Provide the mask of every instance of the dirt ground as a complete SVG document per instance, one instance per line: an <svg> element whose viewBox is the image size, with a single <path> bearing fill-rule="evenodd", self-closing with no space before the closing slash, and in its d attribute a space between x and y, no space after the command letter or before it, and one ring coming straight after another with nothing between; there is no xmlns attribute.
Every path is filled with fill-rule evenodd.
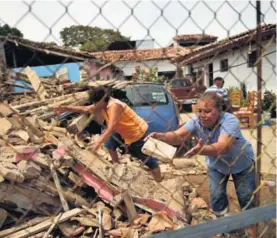
<svg viewBox="0 0 277 238"><path fill-rule="evenodd" d="M210 204L209 184L207 175L196 175L198 176L188 175L190 176L186 176L186 180L191 184L195 185L198 189L199 195L208 203L206 204ZM232 181L229 181L228 185L227 186L227 190L229 201L229 205L230 213L236 213L240 212L240 210L238 202L235 191L234 185ZM268 204L271 204L276 202L276 188L272 189L273 188L264 187L262 188L261 189L261 206ZM259 232L257 233L261 234L264 229L265 233L261 236L259 237L267 238L276 237L276 220L272 220L274 221L266 222L263 224L259 224ZM242 237L237 235L233 235L229 237L232 238L240 238Z"/></svg>

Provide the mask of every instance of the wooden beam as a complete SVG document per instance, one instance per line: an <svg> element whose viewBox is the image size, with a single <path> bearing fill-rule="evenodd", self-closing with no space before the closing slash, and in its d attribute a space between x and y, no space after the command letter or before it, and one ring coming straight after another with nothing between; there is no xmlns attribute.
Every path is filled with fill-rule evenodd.
<svg viewBox="0 0 277 238"><path fill-rule="evenodd" d="M137 215L137 214L133 200L131 196L128 191L127 189L126 191L122 193L122 197L124 201L126 207L128 219L131 224L135 218Z"/></svg>
<svg viewBox="0 0 277 238"><path fill-rule="evenodd" d="M34 90L37 94L40 100L44 100L49 96L44 87L42 83L37 74L33 71L32 71L30 67L27 67L25 70L29 80L30 80L31 83Z"/></svg>

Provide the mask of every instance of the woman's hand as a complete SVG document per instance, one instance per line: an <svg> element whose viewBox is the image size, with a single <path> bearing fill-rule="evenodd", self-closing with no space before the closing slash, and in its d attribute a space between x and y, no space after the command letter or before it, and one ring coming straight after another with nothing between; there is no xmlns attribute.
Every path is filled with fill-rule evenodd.
<svg viewBox="0 0 277 238"><path fill-rule="evenodd" d="M143 140L146 141L151 137L158 140L161 140L163 133L153 132L151 133Z"/></svg>
<svg viewBox="0 0 277 238"><path fill-rule="evenodd" d="M101 144L102 143L96 142L92 143L91 142L88 146L88 149L93 153L94 153L100 148Z"/></svg>
<svg viewBox="0 0 277 238"><path fill-rule="evenodd" d="M65 112L69 110L68 109L66 106L62 106L61 105L53 107L53 109L56 114L60 114Z"/></svg>
<svg viewBox="0 0 277 238"><path fill-rule="evenodd" d="M190 158L200 153L203 147L203 143L201 139L199 139L195 147L194 147L187 152L184 156L186 158Z"/></svg>

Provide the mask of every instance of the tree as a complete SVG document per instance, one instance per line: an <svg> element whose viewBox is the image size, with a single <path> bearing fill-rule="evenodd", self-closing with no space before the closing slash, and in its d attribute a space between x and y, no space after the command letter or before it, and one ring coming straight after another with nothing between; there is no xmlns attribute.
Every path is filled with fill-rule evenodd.
<svg viewBox="0 0 277 238"><path fill-rule="evenodd" d="M132 76L132 80L135 81L141 81L158 82L164 82L165 78L162 76L157 76L158 70L158 68L157 67L145 68L141 68L138 64L135 68L135 70Z"/></svg>
<svg viewBox="0 0 277 238"><path fill-rule="evenodd" d="M18 28L11 27L7 24L4 24L2 27L0 24L0 35L3 36L11 35L16 36L23 37L23 35L20 30L16 29Z"/></svg>
<svg viewBox="0 0 277 238"><path fill-rule="evenodd" d="M79 25L75 25L73 26L64 28L60 33L60 35L64 45L69 47L73 47L77 48L81 50L93 52L98 51L103 51L107 49L108 45L114 41L123 40L129 40L129 38L121 35L119 31L115 31L111 29L103 29L98 27L94 27Z"/></svg>

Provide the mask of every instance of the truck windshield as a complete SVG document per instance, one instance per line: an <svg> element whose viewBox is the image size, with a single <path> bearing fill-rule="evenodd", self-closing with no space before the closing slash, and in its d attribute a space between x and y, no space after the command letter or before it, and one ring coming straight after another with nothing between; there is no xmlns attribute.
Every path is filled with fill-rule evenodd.
<svg viewBox="0 0 277 238"><path fill-rule="evenodd" d="M168 104L168 98L162 86L154 85L134 85L123 89L125 90L127 99L130 106L151 106L152 104L159 105L164 105Z"/></svg>
<svg viewBox="0 0 277 238"><path fill-rule="evenodd" d="M190 86L187 80L173 80L171 84L172 86L172 88L186 87Z"/></svg>

